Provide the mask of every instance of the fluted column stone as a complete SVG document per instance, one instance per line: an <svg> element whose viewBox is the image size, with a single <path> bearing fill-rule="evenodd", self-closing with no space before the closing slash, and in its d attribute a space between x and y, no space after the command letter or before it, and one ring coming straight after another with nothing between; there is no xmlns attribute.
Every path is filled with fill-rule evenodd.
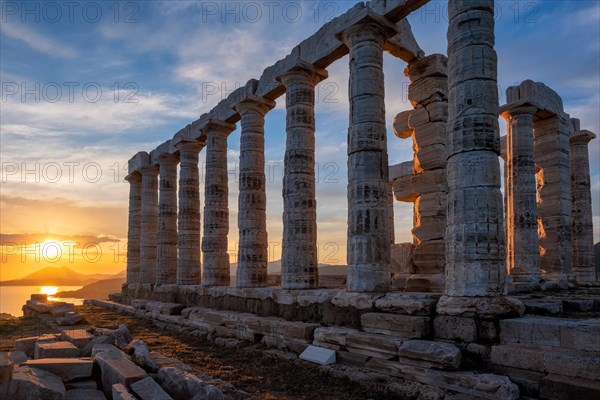
<svg viewBox="0 0 600 400"><path fill-rule="evenodd" d="M133 172L125 178L130 184L128 218L127 264L127 270L126 274L127 284L140 282L140 243L142 211L142 175L138 172Z"/></svg>
<svg viewBox="0 0 600 400"><path fill-rule="evenodd" d="M351 292L386 292L391 286L391 253L389 223L389 200L387 138L385 112L383 61L383 46L389 31L377 22L366 22L351 27L344 31L341 38L349 49L350 73L349 81L350 121L348 133L348 238L347 252L348 268L347 290Z"/></svg>
<svg viewBox="0 0 600 400"><path fill-rule="evenodd" d="M157 166L152 165L140 166L140 172L142 176L142 216L140 241L141 245L140 252L140 283L150 283L154 284L156 280L157 256L157 238L158 216L158 176L159 170Z"/></svg>
<svg viewBox="0 0 600 400"><path fill-rule="evenodd" d="M595 134L586 130L578 130L570 135L572 198L573 209L572 214L573 240L573 271L579 284L583 284L596 282L597 278L595 269L594 260L593 226L592 221L592 204L588 145L590 141L596 138Z"/></svg>
<svg viewBox="0 0 600 400"><path fill-rule="evenodd" d="M284 202L283 218L282 269L281 286L286 289L310 289L318 287L317 231L316 208L315 155L315 85L327 76L327 72L306 63L301 63L278 78L286 88L286 148L284 160L283 197Z"/></svg>
<svg viewBox="0 0 600 400"><path fill-rule="evenodd" d="M229 212L228 205L228 178L227 155L227 137L235 129L235 125L224 122L213 120L208 123L204 129L207 138L206 153L204 218L202 246L203 258L203 266L202 285L207 286L226 286L230 284L230 265L228 251Z"/></svg>
<svg viewBox="0 0 600 400"><path fill-rule="evenodd" d="M178 285L197 285L201 283L201 256L200 245L201 239L200 232L201 228L199 178L199 153L206 143L193 140L178 142L177 147L180 153L179 198L178 218L177 222L178 236L177 281Z"/></svg>
<svg viewBox="0 0 600 400"><path fill-rule="evenodd" d="M236 275L236 282L238 287L267 287L268 241L266 223L266 191L264 141L264 115L275 106L275 102L246 94L246 98L235 106L236 111L240 114L241 120L238 213L239 244L238 251L238 265Z"/></svg>
<svg viewBox="0 0 600 400"><path fill-rule="evenodd" d="M500 188L499 144L497 70L497 59L494 47L494 0L465 1L461 0L449 0L448 67L449 108L446 149L447 153L448 207L446 237L446 283L445 294L451 296L486 296L503 294L506 271L505 238L502 194Z"/></svg>
<svg viewBox="0 0 600 400"><path fill-rule="evenodd" d="M507 259L507 270L516 291L526 291L539 287L540 277L540 262L537 209L537 193L536 170L534 155L533 115L537 112L537 107L531 106L523 106L511 107L509 104L501 114L508 121L508 130L506 140L506 185L505 189L506 203Z"/></svg>
<svg viewBox="0 0 600 400"><path fill-rule="evenodd" d="M158 217L157 248L157 269L156 284L172 284L176 283L177 261L177 191L177 166L180 160L177 156L169 154L163 154L158 157L159 167L159 194Z"/></svg>

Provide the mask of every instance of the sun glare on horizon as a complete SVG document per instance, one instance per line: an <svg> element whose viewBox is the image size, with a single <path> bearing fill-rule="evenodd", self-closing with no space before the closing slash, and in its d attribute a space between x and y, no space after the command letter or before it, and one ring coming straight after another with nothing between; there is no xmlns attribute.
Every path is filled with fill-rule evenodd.
<svg viewBox="0 0 600 400"><path fill-rule="evenodd" d="M62 255L62 250L61 246L58 242L53 240L47 239L42 245L41 249L42 255L45 258L54 259Z"/></svg>
<svg viewBox="0 0 600 400"><path fill-rule="evenodd" d="M58 291L58 287L54 286L41 286L40 289L39 293L41 294L45 294L49 296L51 296L55 295Z"/></svg>

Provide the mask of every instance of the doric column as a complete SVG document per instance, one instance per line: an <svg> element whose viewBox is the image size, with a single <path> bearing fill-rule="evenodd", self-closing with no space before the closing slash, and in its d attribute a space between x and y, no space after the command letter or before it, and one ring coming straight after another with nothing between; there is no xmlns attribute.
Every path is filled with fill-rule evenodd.
<svg viewBox="0 0 600 400"><path fill-rule="evenodd" d="M506 272L505 237L502 195L500 191L499 144L497 72L497 59L494 47L494 0L479 1L449 0L448 64L449 109L446 146L447 154L448 206L446 238L446 283L445 294L451 296L479 296L500 295L503 290Z"/></svg>
<svg viewBox="0 0 600 400"><path fill-rule="evenodd" d="M142 177L142 209L141 236L140 240L141 244L140 255L140 283L156 283L157 253L157 237L158 203L158 176L159 170L157 166L152 165L140 166L140 170Z"/></svg>
<svg viewBox="0 0 600 400"><path fill-rule="evenodd" d="M181 141L177 145L180 155L179 194L179 203L177 227L178 233L177 284L182 285L198 285L201 281L200 219L199 165L199 152L204 146L204 142L191 141Z"/></svg>
<svg viewBox="0 0 600 400"><path fill-rule="evenodd" d="M387 29L375 22L366 22L352 27L343 32L342 39L349 49L350 75L349 80L350 124L348 134L348 233L347 256L349 268L347 282L347 290L354 292L382 292L390 289L391 279L391 253L388 215L389 211L388 164L384 94L383 55L383 45L388 33Z"/></svg>
<svg viewBox="0 0 600 400"><path fill-rule="evenodd" d="M230 267L228 249L229 212L228 205L228 179L227 156L227 137L235 129L235 125L219 121L213 120L208 123L204 129L207 138L206 153L205 186L205 199L202 247L203 257L203 273L202 282L204 286L227 286L230 282Z"/></svg>
<svg viewBox="0 0 600 400"><path fill-rule="evenodd" d="M579 130L571 134L570 139L571 173L573 210L572 215L573 239L573 271L579 283L590 283L596 281L594 261L593 227L592 222L592 207L588 143L597 136L588 130Z"/></svg>
<svg viewBox="0 0 600 400"><path fill-rule="evenodd" d="M301 63L278 78L286 88L286 148L284 160L283 196L284 203L283 212L283 232L282 255L281 286L286 289L309 289L318 287L317 231L316 210L315 165L315 85L327 76L327 72L306 63Z"/></svg>
<svg viewBox="0 0 600 400"><path fill-rule="evenodd" d="M158 157L159 167L159 194L158 217L157 250L157 284L172 284L176 283L177 262L177 167L179 160L177 156L169 154L163 154Z"/></svg>
<svg viewBox="0 0 600 400"><path fill-rule="evenodd" d="M264 115L275 106L275 102L246 94L246 98L236 105L235 109L241 116L240 156L239 169L238 227L239 231L238 264L236 275L237 287L263 287L267 285L268 245L266 222L266 192L264 144Z"/></svg>
<svg viewBox="0 0 600 400"><path fill-rule="evenodd" d="M129 202L128 235L127 248L127 283L140 283L140 239L141 229L142 207L142 175L137 171L130 174L125 178L130 183Z"/></svg>
<svg viewBox="0 0 600 400"><path fill-rule="evenodd" d="M574 128L567 114L562 113L552 117L540 120L534 121L534 130L535 162L538 169L538 209L540 244L540 258L543 288L567 288L570 284L574 284L573 266L573 245L571 167L569 137Z"/></svg>
<svg viewBox="0 0 600 400"><path fill-rule="evenodd" d="M506 141L506 209L507 253L507 270L517 291L524 291L539 287L540 277L540 262L537 207L537 194L536 171L534 155L533 115L537 112L537 107L531 106L521 106L513 107L507 105L501 115L508 121L508 127Z"/></svg>

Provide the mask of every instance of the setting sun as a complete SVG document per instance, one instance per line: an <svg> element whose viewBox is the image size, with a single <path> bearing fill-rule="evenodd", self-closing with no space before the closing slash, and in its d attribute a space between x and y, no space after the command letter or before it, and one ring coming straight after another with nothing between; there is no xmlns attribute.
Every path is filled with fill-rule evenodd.
<svg viewBox="0 0 600 400"><path fill-rule="evenodd" d="M40 292L41 294L45 294L49 296L51 296L55 295L58 291L58 287L54 286L42 286L44 287L40 287Z"/></svg>
<svg viewBox="0 0 600 400"><path fill-rule="evenodd" d="M41 251L42 255L42 257L50 259L55 259L60 257L62 253L61 245L57 242L52 240L46 240L42 245Z"/></svg>

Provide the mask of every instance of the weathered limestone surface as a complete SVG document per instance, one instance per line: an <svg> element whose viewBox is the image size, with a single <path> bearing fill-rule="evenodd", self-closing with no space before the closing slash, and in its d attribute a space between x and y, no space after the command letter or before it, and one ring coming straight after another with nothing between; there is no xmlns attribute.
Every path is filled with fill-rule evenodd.
<svg viewBox="0 0 600 400"><path fill-rule="evenodd" d="M41 369L26 367L28 366L21 366L14 369L12 382L8 389L8 394L7 398L16 399L33 399L56 400L64 400L66 395L66 389L60 377Z"/></svg>
<svg viewBox="0 0 600 400"><path fill-rule="evenodd" d="M197 397L203 399L217 400L224 399L223 393L217 388L204 382L196 376L192 374L173 367L163 367L158 373L156 380L161 386L163 390L175 399L191 399Z"/></svg>
<svg viewBox="0 0 600 400"><path fill-rule="evenodd" d="M157 236L157 267L156 284L169 284L176 283L177 261L177 243L178 239L177 228L177 166L179 162L179 158L169 154L162 154L158 156L160 174L159 179L158 231Z"/></svg>
<svg viewBox="0 0 600 400"><path fill-rule="evenodd" d="M304 63L300 63L279 78L286 88L286 149L284 161L284 170L283 193L284 203L283 222L284 226L282 248L282 287L288 289L310 289L318 287L317 233L315 179L315 85L328 76L327 72Z"/></svg>
<svg viewBox="0 0 600 400"><path fill-rule="evenodd" d="M65 383L79 378L87 378L92 376L93 360L89 358L41 358L43 359L29 360L22 364L22 365L47 371L61 378Z"/></svg>
<svg viewBox="0 0 600 400"><path fill-rule="evenodd" d="M34 357L35 359L52 358L61 358L78 357L80 353L79 349L76 346L69 342L59 342L41 343L38 341L35 346Z"/></svg>
<svg viewBox="0 0 600 400"><path fill-rule="evenodd" d="M516 290L529 290L539 287L540 275L540 262L538 228L536 172L534 152L533 116L538 108L531 106L523 106L512 107L510 104L502 108L501 113L508 123L508 131L506 139L506 220L507 242L507 269Z"/></svg>
<svg viewBox="0 0 600 400"><path fill-rule="evenodd" d="M140 283L156 283L157 230L158 224L157 218L158 216L158 182L157 177L159 170L154 166L146 165L139 168L142 175L142 214L140 244Z"/></svg>
<svg viewBox="0 0 600 400"><path fill-rule="evenodd" d="M140 278L140 243L141 235L142 203L142 175L138 172L128 175L125 179L130 183L129 202L128 237L127 246L127 283L138 283Z"/></svg>
<svg viewBox="0 0 600 400"><path fill-rule="evenodd" d="M128 387L133 383L143 379L147 376L146 372L135 364L126 356L120 351L113 346L109 345L101 345L94 348L93 354L101 372L101 379L105 394L109 398L112 394L112 386L119 383Z"/></svg>
<svg viewBox="0 0 600 400"><path fill-rule="evenodd" d="M238 287L262 287L267 285L268 243L266 220L266 191L264 143L264 118L266 113L276 105L272 100L262 99L252 95L248 95L235 106L241 117L240 161L239 168L238 227L239 231L238 264L236 279Z"/></svg>
<svg viewBox="0 0 600 400"><path fill-rule="evenodd" d="M67 390L65 400L106 400L106 396L101 391L94 389L75 389L71 390Z"/></svg>
<svg viewBox="0 0 600 400"><path fill-rule="evenodd" d="M112 387L112 399L115 400L136 400L136 398L130 393L125 385L121 384L114 384Z"/></svg>
<svg viewBox="0 0 600 400"><path fill-rule="evenodd" d="M502 195L500 191L499 146L497 68L494 47L494 0L471 2L449 0L450 23L448 33L448 79L449 99L446 149L447 155L448 209L446 235L446 283L445 294L453 296L474 296L497 295L502 293L506 274L505 259L505 237ZM487 54L492 57L473 56L471 54Z"/></svg>
<svg viewBox="0 0 600 400"><path fill-rule="evenodd" d="M200 228L201 229L199 180L199 152L204 146L203 142L188 140L181 140L176 146L180 153L179 192L178 223L177 221L178 239L177 278L176 282L180 285L199 285L201 280Z"/></svg>
<svg viewBox="0 0 600 400"><path fill-rule="evenodd" d="M213 120L204 128L207 139L206 157L204 218L204 235L202 240L203 262L203 273L202 284L206 286L225 286L230 284L228 245L227 235L229 230L228 187L227 148L227 137L235 129L235 125Z"/></svg>
<svg viewBox="0 0 600 400"><path fill-rule="evenodd" d="M94 336L84 329L72 329L70 330L65 330L61 332L61 339L69 342L75 345L76 347L81 348L85 346L93 340Z"/></svg>
<svg viewBox="0 0 600 400"><path fill-rule="evenodd" d="M172 398L161 388L159 384L154 381L151 377L147 377L143 379L131 384L132 391L136 394L139 399L144 400L172 400Z"/></svg>
<svg viewBox="0 0 600 400"><path fill-rule="evenodd" d="M350 124L348 135L348 266L347 290L354 292L384 292L390 288L390 242L388 224L389 203L388 164L384 93L383 58L383 45L387 36L392 35L393 29L381 23L367 20L344 31L341 38L350 50L350 76L349 86L350 108Z"/></svg>
<svg viewBox="0 0 600 400"><path fill-rule="evenodd" d="M361 325L363 330L367 332L384 334L404 339L419 338L423 338L429 335L430 330L429 317L421 316L413 316L382 313L366 313L361 316Z"/></svg>
<svg viewBox="0 0 600 400"><path fill-rule="evenodd" d="M414 61L407 66L404 74L411 79L408 97L415 109L402 112L396 117L394 126L396 135L401 138L412 138L414 154L413 159L403 172L401 169L390 178L392 182L403 182L395 186L395 196L398 200L414 203L413 226L414 249L410 262L412 268L396 274L395 281L401 280L401 287L409 291L429 291L442 292L444 287L445 251L444 243L446 216L446 195L447 189L444 178L439 185L431 185L421 178L426 174L439 172L444 173L446 165L446 124L448 113L447 97L448 93L447 82L448 67L446 56L435 54ZM410 194L406 195L407 188Z"/></svg>
<svg viewBox="0 0 600 400"><path fill-rule="evenodd" d="M589 283L597 281L594 265L594 248L593 239L592 204L588 145L590 141L596 138L595 134L586 130L579 130L579 126L575 126L576 131L570 135L571 182L572 188L573 263L573 271L579 283ZM572 120L575 124L579 125L579 120Z"/></svg>
<svg viewBox="0 0 600 400"><path fill-rule="evenodd" d="M398 351L399 356L403 358L424 361L431 363L438 368L447 369L458 369L461 361L461 352L459 348L450 343L421 340L407 340L400 345Z"/></svg>

